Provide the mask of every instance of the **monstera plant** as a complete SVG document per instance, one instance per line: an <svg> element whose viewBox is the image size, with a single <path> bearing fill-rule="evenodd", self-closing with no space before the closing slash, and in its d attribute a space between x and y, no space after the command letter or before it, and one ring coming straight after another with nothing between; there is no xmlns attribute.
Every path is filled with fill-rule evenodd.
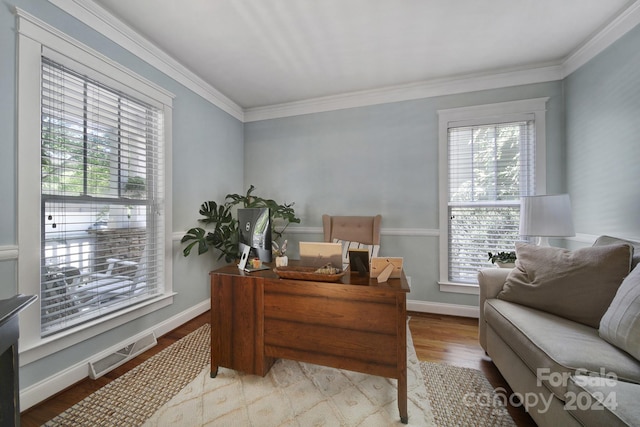
<svg viewBox="0 0 640 427"><path fill-rule="evenodd" d="M238 223L233 214L233 208L238 205L245 208L269 208L271 217L272 241L277 243L290 223L300 223L300 219L296 217L293 207L294 203L288 203L279 204L271 199L266 199L252 194L255 188L252 184L245 195L228 194L225 198L223 203L219 204L214 201L206 201L200 207L199 212L202 217L198 221L213 228L206 229L202 227L190 228L180 241L187 244L183 251L184 257L189 256L196 245L198 255L208 252L211 249L217 249L220 253L218 259L225 258L225 262L230 262L239 257L239 236Z"/></svg>

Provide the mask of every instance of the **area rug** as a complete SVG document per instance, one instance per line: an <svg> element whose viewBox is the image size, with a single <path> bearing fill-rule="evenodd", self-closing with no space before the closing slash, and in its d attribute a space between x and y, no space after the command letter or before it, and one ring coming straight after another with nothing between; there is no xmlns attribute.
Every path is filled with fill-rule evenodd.
<svg viewBox="0 0 640 427"><path fill-rule="evenodd" d="M396 380L288 360L279 359L264 377L244 374L220 367L217 377L212 380L208 367L193 381L169 402L157 411L143 426L147 427L174 426L231 426L235 427L344 426L380 427L401 426L398 410ZM407 340L408 366L408 404L409 426L436 426L430 406L409 330Z"/></svg>
<svg viewBox="0 0 640 427"><path fill-rule="evenodd" d="M397 402L396 380L279 359L264 378L220 368L217 378L210 378L210 325L205 325L107 385L44 425L49 426L171 426L175 427L216 426L283 426L400 426ZM489 383L479 371L417 361L410 332L408 336L408 392L409 426L515 426L504 407L476 404L485 398L492 402L499 401Z"/></svg>
<svg viewBox="0 0 640 427"><path fill-rule="evenodd" d="M210 362L210 326L206 324L150 358L144 362L98 390L53 419L44 424L48 427L93 426L139 426L152 416L154 412L178 393L198 375Z"/></svg>
<svg viewBox="0 0 640 427"><path fill-rule="evenodd" d="M506 409L504 389L494 389L481 371L473 369L453 366L438 363L420 362L420 369L427 388L427 393L437 426L442 427L472 426L479 427L510 427L516 425Z"/></svg>

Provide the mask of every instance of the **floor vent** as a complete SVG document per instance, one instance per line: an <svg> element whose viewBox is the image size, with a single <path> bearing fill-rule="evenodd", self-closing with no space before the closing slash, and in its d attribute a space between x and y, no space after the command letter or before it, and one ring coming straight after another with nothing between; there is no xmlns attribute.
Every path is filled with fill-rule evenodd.
<svg viewBox="0 0 640 427"><path fill-rule="evenodd" d="M157 344L157 341L154 333L152 333L142 337L136 341L119 350L100 359L95 361L89 362L89 375L91 379L96 379L126 362L141 353Z"/></svg>

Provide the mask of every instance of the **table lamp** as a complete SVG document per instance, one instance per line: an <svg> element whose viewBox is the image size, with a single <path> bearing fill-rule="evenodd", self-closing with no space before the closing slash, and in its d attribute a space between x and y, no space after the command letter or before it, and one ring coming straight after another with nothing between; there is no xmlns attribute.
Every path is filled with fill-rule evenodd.
<svg viewBox="0 0 640 427"><path fill-rule="evenodd" d="M568 194L560 194L558 195L547 195L523 197L521 201L519 234L522 236L530 236L537 237L537 245L542 246L549 246L548 237L567 237L575 235L571 212L571 202Z"/></svg>

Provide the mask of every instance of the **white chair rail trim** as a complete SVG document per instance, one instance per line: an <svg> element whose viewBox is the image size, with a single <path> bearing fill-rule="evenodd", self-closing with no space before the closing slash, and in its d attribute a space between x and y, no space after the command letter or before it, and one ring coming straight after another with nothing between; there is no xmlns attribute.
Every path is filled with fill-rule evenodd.
<svg viewBox="0 0 640 427"><path fill-rule="evenodd" d="M439 229L414 228L381 228L381 235L406 236L435 237L439 236ZM291 226L287 229L287 233L296 234L323 234L323 227L297 227Z"/></svg>
<svg viewBox="0 0 640 427"><path fill-rule="evenodd" d="M0 261L17 260L18 258L19 251L18 250L18 246L0 246Z"/></svg>

